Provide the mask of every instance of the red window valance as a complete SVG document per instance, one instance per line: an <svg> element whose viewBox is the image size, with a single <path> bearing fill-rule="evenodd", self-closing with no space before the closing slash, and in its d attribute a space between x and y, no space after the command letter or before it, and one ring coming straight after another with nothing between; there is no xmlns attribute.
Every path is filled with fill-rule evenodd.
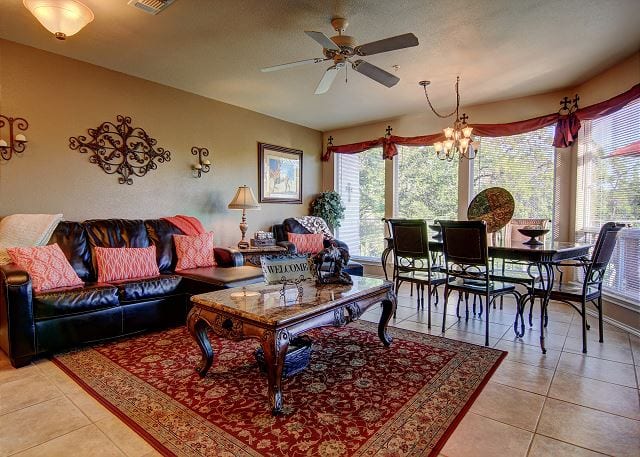
<svg viewBox="0 0 640 457"><path fill-rule="evenodd" d="M556 130L553 145L558 148L570 147L576 139L581 126L581 120L593 120L614 113L640 97L640 84L637 84L627 91L608 100L577 110L569 115L563 115L556 113L516 122L499 124L470 124L476 135L483 137L492 137L507 136L526 133L545 127L556 124ZM329 160L331 153L354 154L373 148L382 146L383 159L391 159L398 153L397 146L430 146L435 142L444 140L444 133L435 134L411 137L402 137L393 135L363 142L334 146L328 146L322 157L323 162Z"/></svg>

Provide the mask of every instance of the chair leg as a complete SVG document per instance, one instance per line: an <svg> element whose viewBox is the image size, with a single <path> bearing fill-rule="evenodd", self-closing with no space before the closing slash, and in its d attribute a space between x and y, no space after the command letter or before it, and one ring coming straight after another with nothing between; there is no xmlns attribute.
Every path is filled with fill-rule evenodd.
<svg viewBox="0 0 640 457"><path fill-rule="evenodd" d="M474 318L476 315L476 307L477 295L474 294L473 299L473 312Z"/></svg>
<svg viewBox="0 0 640 457"><path fill-rule="evenodd" d="M420 302L421 310L424 310L424 298L425 290L424 283L420 284L420 292L421 298ZM416 289L418 286L419 285L416 285Z"/></svg>
<svg viewBox="0 0 640 457"><path fill-rule="evenodd" d="M489 295L486 295L486 302L487 304L486 309L487 313L485 317L485 327L486 331L485 336L485 346L489 346L489 310L490 308Z"/></svg>
<svg viewBox="0 0 640 457"><path fill-rule="evenodd" d="M420 286L421 285L417 284L415 286L416 291L417 309L419 311L421 307L420 287ZM412 286L413 288L413 284L412 282Z"/></svg>
<svg viewBox="0 0 640 457"><path fill-rule="evenodd" d="M437 286L433 290L435 298L434 306L437 308L439 301L439 294Z"/></svg>
<svg viewBox="0 0 640 457"><path fill-rule="evenodd" d="M432 290L431 283L428 283L427 288L427 303L428 323L428 329L432 328L431 327L431 298Z"/></svg>
<svg viewBox="0 0 640 457"><path fill-rule="evenodd" d="M456 308L456 315L459 320L461 318L459 310L460 304L462 300L462 292L459 292L458 300Z"/></svg>
<svg viewBox="0 0 640 457"><path fill-rule="evenodd" d="M500 296L500 308L502 311L503 307L503 296ZM496 303L494 299L493 304L493 309L496 309Z"/></svg>
<svg viewBox="0 0 640 457"><path fill-rule="evenodd" d="M484 310L483 309L483 303L482 296L479 296L479 309L478 318L481 318L482 315ZM494 304L494 309L495 307L495 302ZM487 305L488 307L488 304Z"/></svg>
<svg viewBox="0 0 640 457"><path fill-rule="evenodd" d="M413 288L414 284L412 283L411 282L410 289L410 296L413 296Z"/></svg>
<svg viewBox="0 0 640 457"><path fill-rule="evenodd" d="M586 306L586 302L583 298L581 305L582 330L583 348L582 352L587 354L587 321Z"/></svg>
<svg viewBox="0 0 640 457"><path fill-rule="evenodd" d="M447 308L447 304L450 293L450 292L445 286L445 290L443 294L443 312L442 333L445 333L446 318Z"/></svg>
<svg viewBox="0 0 640 457"><path fill-rule="evenodd" d="M598 298L598 314L599 334L599 342L603 344L603 315L602 302L602 298L600 295Z"/></svg>

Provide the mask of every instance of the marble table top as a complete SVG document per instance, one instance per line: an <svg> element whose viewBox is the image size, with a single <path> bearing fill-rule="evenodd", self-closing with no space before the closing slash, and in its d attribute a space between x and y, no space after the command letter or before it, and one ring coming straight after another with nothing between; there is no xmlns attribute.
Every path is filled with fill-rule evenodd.
<svg viewBox="0 0 640 457"><path fill-rule="evenodd" d="M283 296L282 285L253 284L245 287L220 290L191 297L192 302L204 308L208 308L239 316L255 321L277 326L334 308L343 303L351 303L372 294L381 294L393 288L392 283L380 279L352 276L353 285L330 284L326 285L316 285L315 280L301 281L302 295L300 295L297 287L293 285L288 285Z"/></svg>

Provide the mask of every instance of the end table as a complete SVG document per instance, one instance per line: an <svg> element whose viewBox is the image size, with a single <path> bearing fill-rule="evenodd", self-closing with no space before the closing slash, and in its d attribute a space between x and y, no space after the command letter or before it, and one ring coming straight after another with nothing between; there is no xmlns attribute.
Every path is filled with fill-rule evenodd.
<svg viewBox="0 0 640 457"><path fill-rule="evenodd" d="M245 265L260 267L261 265L260 261L260 257L264 255L273 255L284 254L288 251L285 247L274 245L276 246L269 246L257 247L251 246L247 248L243 248L231 247L243 254L244 260Z"/></svg>

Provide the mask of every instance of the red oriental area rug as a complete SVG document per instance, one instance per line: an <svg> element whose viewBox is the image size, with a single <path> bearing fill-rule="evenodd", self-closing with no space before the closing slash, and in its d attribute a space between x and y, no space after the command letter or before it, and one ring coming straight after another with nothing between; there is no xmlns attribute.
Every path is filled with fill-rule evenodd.
<svg viewBox="0 0 640 457"><path fill-rule="evenodd" d="M285 414L279 417L272 417L268 403L266 377L260 373L254 357L255 340L233 342L212 337L215 353L214 365L203 380L193 371L201 354L185 327L144 335L58 355L53 361L164 455L233 457L240 456L435 456L506 353L493 349L396 328L390 329L395 341L390 348L384 348L377 336L377 325L366 322L355 322L346 327L317 329L308 333L314 341L310 365L305 371L283 383Z"/></svg>

